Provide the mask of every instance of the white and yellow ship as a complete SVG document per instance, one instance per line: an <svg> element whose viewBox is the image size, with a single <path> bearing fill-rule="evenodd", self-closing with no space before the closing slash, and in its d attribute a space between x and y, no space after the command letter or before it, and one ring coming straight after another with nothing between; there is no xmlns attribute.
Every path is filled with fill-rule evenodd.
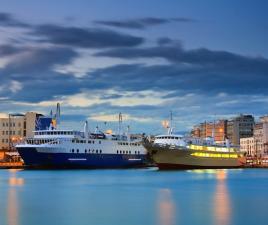
<svg viewBox="0 0 268 225"><path fill-rule="evenodd" d="M146 141L144 145L150 154L153 160L160 169L184 169L207 168L236 168L241 167L245 163L245 159L239 149L239 147L232 146L228 143L228 139L224 144L216 144L213 138L200 139L194 138L189 138L174 134L173 135L171 130L167 135L157 135L152 143Z"/></svg>

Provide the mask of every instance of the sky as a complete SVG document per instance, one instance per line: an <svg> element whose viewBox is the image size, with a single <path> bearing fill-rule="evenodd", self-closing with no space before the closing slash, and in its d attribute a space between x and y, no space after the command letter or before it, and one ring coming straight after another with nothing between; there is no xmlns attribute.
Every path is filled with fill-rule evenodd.
<svg viewBox="0 0 268 225"><path fill-rule="evenodd" d="M92 131L97 125L102 129L111 129L116 130L118 113L122 113L125 126L130 125L132 132L142 132L154 134L164 132L160 122L167 119L172 109L175 129L179 132L189 131L192 126L201 122L224 118L229 118L241 113L252 114L257 117L268 113L268 26L267 1L235 0L230 1L210 0L197 1L189 0L98 0L54 1L24 0L0 0L0 115L30 111L48 114L51 109L55 110L56 103L60 101L62 110L61 127L80 129L86 119Z"/></svg>

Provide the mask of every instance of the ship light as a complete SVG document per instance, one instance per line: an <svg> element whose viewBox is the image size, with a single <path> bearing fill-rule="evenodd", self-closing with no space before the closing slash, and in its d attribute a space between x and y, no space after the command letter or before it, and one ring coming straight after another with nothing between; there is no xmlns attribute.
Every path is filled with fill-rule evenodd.
<svg viewBox="0 0 268 225"><path fill-rule="evenodd" d="M192 156L201 157L217 158L238 158L238 155L236 154L228 154L212 153L207 153L199 152L195 152L191 154Z"/></svg>
<svg viewBox="0 0 268 225"><path fill-rule="evenodd" d="M108 131L107 129L105 133L108 134L112 134L112 130L110 129L108 129Z"/></svg>

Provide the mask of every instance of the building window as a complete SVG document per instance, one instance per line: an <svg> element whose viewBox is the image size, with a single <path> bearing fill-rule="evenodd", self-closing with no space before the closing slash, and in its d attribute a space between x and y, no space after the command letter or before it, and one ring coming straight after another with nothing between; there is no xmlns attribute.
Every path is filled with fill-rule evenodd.
<svg viewBox="0 0 268 225"><path fill-rule="evenodd" d="M99 141L99 144L101 144L101 141Z"/></svg>
<svg viewBox="0 0 268 225"><path fill-rule="evenodd" d="M85 149L85 153L87 153L87 149Z"/></svg>
<svg viewBox="0 0 268 225"><path fill-rule="evenodd" d="M100 153L102 153L102 150L100 150Z"/></svg>
<svg viewBox="0 0 268 225"><path fill-rule="evenodd" d="M98 150L96 150L97 155L98 154Z"/></svg>
<svg viewBox="0 0 268 225"><path fill-rule="evenodd" d="M79 153L79 149L77 149L77 153Z"/></svg>

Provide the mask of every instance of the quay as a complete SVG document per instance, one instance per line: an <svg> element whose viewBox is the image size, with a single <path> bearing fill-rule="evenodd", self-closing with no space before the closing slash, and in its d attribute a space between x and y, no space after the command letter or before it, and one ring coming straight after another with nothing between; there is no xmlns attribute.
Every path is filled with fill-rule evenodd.
<svg viewBox="0 0 268 225"><path fill-rule="evenodd" d="M24 168L24 166L23 162L0 162L0 169L20 169Z"/></svg>

